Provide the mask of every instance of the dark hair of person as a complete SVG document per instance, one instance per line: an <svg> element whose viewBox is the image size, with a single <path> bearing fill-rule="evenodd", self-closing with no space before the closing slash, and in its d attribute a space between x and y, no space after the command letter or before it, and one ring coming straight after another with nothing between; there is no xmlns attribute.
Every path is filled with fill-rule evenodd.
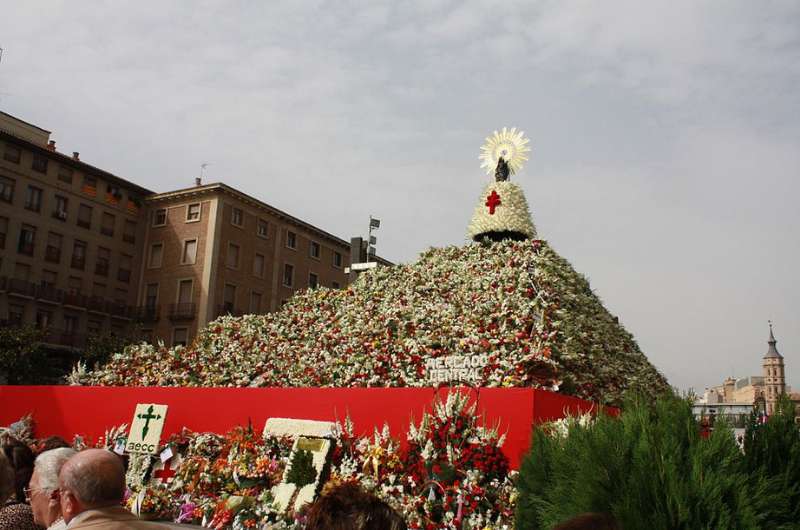
<svg viewBox="0 0 800 530"><path fill-rule="evenodd" d="M344 483L335 487L315 501L308 510L305 530L407 530L406 524L402 517L386 503L374 495L365 491L359 486L353 483Z"/></svg>
<svg viewBox="0 0 800 530"><path fill-rule="evenodd" d="M621 530L622 528L613 515L605 513L585 513L576 516L555 526L552 530Z"/></svg>
<svg viewBox="0 0 800 530"><path fill-rule="evenodd" d="M15 476L15 493L17 502L25 502L25 496L24 489L27 487L33 472L34 460L34 455L30 448L25 444L15 439L11 438L6 441L2 448L4 453L14 470Z"/></svg>
<svg viewBox="0 0 800 530"><path fill-rule="evenodd" d="M41 441L38 447L39 453L58 448L69 448L72 446L65 440L59 436L49 436Z"/></svg>

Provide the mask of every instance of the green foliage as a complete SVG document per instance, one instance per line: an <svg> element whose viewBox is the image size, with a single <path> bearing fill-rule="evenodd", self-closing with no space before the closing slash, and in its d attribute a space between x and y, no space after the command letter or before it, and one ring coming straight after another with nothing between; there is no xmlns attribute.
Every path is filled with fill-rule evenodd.
<svg viewBox="0 0 800 530"><path fill-rule="evenodd" d="M624 528L682 529L753 528L766 527L759 502L752 494L763 494L764 482L756 481L752 486L744 457L736 444L731 429L719 421L709 439L702 439L688 401L668 394L654 402L640 398L628 399L618 420L602 415L590 426L571 425L564 439L537 427L532 450L524 461L520 473L516 529L547 529L584 511L612 513Z"/></svg>
<svg viewBox="0 0 800 530"><path fill-rule="evenodd" d="M308 484L312 484L316 480L317 472L313 465L313 455L307 450L298 449L292 457L290 464L290 469L287 476L287 483L294 483L298 489Z"/></svg>
<svg viewBox="0 0 800 530"><path fill-rule="evenodd" d="M124 350L125 346L135 341L136 334L133 331L125 335L119 335L111 333L106 333L97 335L93 335L88 338L86 346L81 355L81 359L91 369L106 362L113 354Z"/></svg>
<svg viewBox="0 0 800 530"><path fill-rule="evenodd" d="M751 416L744 436L745 465L753 480L758 483L763 492L759 498L762 502L760 509L765 526L771 528L800 528L800 429L795 422L795 407L787 396L782 395L775 411L766 423L760 423L755 412Z"/></svg>
<svg viewBox="0 0 800 530"><path fill-rule="evenodd" d="M27 384L40 383L39 375L43 366L46 366L46 353L41 344L43 337L42 331L32 327L0 327L0 380L4 376L8 384Z"/></svg>

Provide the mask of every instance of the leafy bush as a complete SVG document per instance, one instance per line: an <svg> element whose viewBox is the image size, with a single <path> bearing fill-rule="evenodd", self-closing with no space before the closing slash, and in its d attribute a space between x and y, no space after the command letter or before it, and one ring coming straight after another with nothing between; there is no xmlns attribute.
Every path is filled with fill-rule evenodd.
<svg viewBox="0 0 800 530"><path fill-rule="evenodd" d="M702 438L689 401L669 394L652 403L639 397L627 400L619 419L601 415L593 424L583 425L573 421L564 437L555 436L542 427L535 429L533 447L520 468L516 529L547 529L560 522L584 512L603 512L613 514L624 528L681 529L754 528L770 527L759 495L765 495L770 489L767 480L753 479L753 474L729 427L719 421L708 439Z"/></svg>
<svg viewBox="0 0 800 530"><path fill-rule="evenodd" d="M4 380L8 384L28 384L41 382L40 375L43 366L47 366L46 359L46 352L41 346L43 335L42 331L32 327L0 327L0 383Z"/></svg>

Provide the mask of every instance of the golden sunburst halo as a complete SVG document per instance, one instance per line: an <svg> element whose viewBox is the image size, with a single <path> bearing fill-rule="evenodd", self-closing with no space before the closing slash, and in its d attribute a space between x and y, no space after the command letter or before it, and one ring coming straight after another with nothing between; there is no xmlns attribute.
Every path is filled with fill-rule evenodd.
<svg viewBox="0 0 800 530"><path fill-rule="evenodd" d="M486 142L481 148L481 154L479 158L482 162L481 167L486 169L487 174L491 174L495 171L499 158L502 157L507 163L512 174L520 170L528 158L527 154L531 151L528 146L529 140L524 137L524 132L513 127L509 129L504 127L501 132L494 131L494 134L486 138Z"/></svg>

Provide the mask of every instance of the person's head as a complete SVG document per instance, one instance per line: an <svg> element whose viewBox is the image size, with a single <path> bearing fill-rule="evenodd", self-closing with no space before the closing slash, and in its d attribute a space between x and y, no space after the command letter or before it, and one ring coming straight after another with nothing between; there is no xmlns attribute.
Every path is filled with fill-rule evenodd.
<svg viewBox="0 0 800 530"><path fill-rule="evenodd" d="M9 499L13 499L15 496L15 475L14 470L3 451L0 451L0 505L5 504Z"/></svg>
<svg viewBox="0 0 800 530"><path fill-rule="evenodd" d="M121 459L115 454L104 449L88 449L76 454L65 463L61 469L59 476L60 500L63 519L68 523L75 516L87 510L116 505L121 503L125 492L125 472Z"/></svg>
<svg viewBox="0 0 800 530"><path fill-rule="evenodd" d="M613 515L605 513L585 513L574 517L555 526L552 530L621 530L621 527Z"/></svg>
<svg viewBox="0 0 800 530"><path fill-rule="evenodd" d="M307 519L306 530L406 530L407 526L402 517L386 503L352 483L345 483L335 487L315 501L310 507L307 513Z"/></svg>
<svg viewBox="0 0 800 530"><path fill-rule="evenodd" d="M31 506L35 522L41 526L48 527L61 517L61 511L59 489L59 473L65 462L77 453L72 448L58 448L42 452L36 459L28 490L28 501Z"/></svg>
<svg viewBox="0 0 800 530"><path fill-rule="evenodd" d="M25 498L24 490L28 485L33 470L34 458L33 452L26 444L14 438L9 438L3 446L3 451L14 471L15 477L15 493L17 502L24 502Z"/></svg>
<svg viewBox="0 0 800 530"><path fill-rule="evenodd" d="M41 453L54 449L59 448L67 448L71 447L69 443L61 437L57 436L49 436L41 441L37 449Z"/></svg>

